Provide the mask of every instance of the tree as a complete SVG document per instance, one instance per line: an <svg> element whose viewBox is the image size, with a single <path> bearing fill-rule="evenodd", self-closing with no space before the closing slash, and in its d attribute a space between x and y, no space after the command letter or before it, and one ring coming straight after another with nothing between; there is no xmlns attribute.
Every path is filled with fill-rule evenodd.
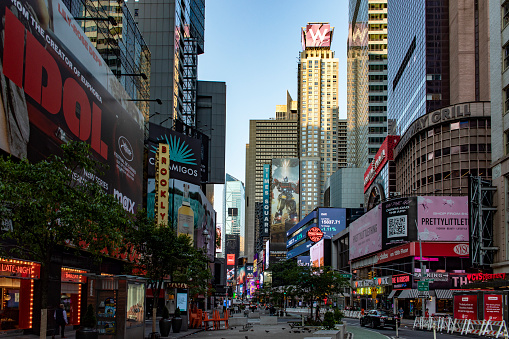
<svg viewBox="0 0 509 339"><path fill-rule="evenodd" d="M151 285L154 298L152 332L156 333L156 314L160 291L163 289L165 280L185 283L198 291L205 290L206 279L210 278L210 272L206 269L208 260L202 252L194 248L190 238L184 234L177 236L176 232L170 227L158 225L154 219L147 216L146 212L142 211L137 214L133 225L126 233L125 245L130 252L136 252L138 259L133 264L135 269L146 277Z"/></svg>
<svg viewBox="0 0 509 339"><path fill-rule="evenodd" d="M89 145L82 142L71 142L61 146L62 151L60 155L53 155L37 163L30 163L26 158L19 161L9 158L0 157L0 218L6 225L0 237L11 245L3 248L5 257L18 256L40 262L41 266L41 337L45 337L48 300L49 267L53 254L60 250L59 246L74 246L75 250L84 249L98 258L105 249L112 253L112 248L121 241L121 234L129 221L129 216L114 197L105 193L102 187L89 178L94 178L99 175L103 165L92 157Z"/></svg>

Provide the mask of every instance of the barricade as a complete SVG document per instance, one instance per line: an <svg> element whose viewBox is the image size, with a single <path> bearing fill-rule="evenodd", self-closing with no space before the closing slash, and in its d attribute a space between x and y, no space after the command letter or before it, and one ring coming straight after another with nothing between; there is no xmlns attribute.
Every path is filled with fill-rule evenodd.
<svg viewBox="0 0 509 339"><path fill-rule="evenodd" d="M421 322L421 318L423 317L415 317L413 327L414 330L417 326L418 329Z"/></svg>
<svg viewBox="0 0 509 339"><path fill-rule="evenodd" d="M505 321L493 321L489 320L487 321L486 321L479 335L489 336L493 336L497 339L501 334L504 338L505 337L509 336Z"/></svg>
<svg viewBox="0 0 509 339"><path fill-rule="evenodd" d="M485 326L486 321L484 320L472 320L468 319L464 324L461 331L461 335L472 334L476 335L474 334L480 335L482 330L486 327Z"/></svg>

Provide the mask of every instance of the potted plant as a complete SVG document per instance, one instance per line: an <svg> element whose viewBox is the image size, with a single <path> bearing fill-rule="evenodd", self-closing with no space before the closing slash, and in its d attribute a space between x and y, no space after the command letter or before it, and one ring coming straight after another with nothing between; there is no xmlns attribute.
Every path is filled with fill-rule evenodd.
<svg viewBox="0 0 509 339"><path fill-rule="evenodd" d="M162 317L159 322L159 326L160 332L162 337L168 337L169 334L172 326L172 321L168 318L170 318L170 315L168 310L166 306L165 305L162 311Z"/></svg>
<svg viewBox="0 0 509 339"><path fill-rule="evenodd" d="M177 307L175 311L174 316L172 319L171 324L172 322L173 333L179 333L182 325L181 310Z"/></svg>
<svg viewBox="0 0 509 339"><path fill-rule="evenodd" d="M97 323L95 314L94 305L89 304L85 315L81 323L81 327L76 331L76 339L97 339L99 334L96 328L96 323Z"/></svg>

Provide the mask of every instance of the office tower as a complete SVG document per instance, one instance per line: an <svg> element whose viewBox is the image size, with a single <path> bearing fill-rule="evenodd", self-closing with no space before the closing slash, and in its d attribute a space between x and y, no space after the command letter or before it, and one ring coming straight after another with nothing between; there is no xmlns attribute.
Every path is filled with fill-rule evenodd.
<svg viewBox="0 0 509 339"><path fill-rule="evenodd" d="M244 257L244 252L245 224L245 188L243 183L227 173L225 177L224 195L223 204L224 205L223 212L223 216L224 230L226 235L235 235L239 236L240 242L239 255Z"/></svg>
<svg viewBox="0 0 509 339"><path fill-rule="evenodd" d="M150 98L150 66L151 54L128 8L120 2L111 0L106 1L76 0L64 0L63 2L69 10L85 33L125 90L129 98L137 100L145 100ZM145 101L138 101L136 105L145 118L149 118L149 104Z"/></svg>
<svg viewBox="0 0 509 339"><path fill-rule="evenodd" d="M152 53L151 76L151 100L160 99L163 105L151 102L151 112L160 112L150 121L168 127L172 127L172 119L179 120L189 126L195 126L196 120L197 64L198 55L204 53L204 22L205 0L172 0L168 1L158 0L139 1L129 0L127 4L134 16L143 35Z"/></svg>
<svg viewBox="0 0 509 339"><path fill-rule="evenodd" d="M255 243L259 253L263 245L262 241L267 239L260 239L259 234L259 229L255 228L256 202L262 203L263 169L263 164L271 164L272 158L298 158L298 119L282 119L250 120L249 138L249 142L246 146L246 243L246 256L251 263L255 251ZM290 98L289 103L286 108L278 105L277 112L286 112L281 116L290 117L296 116L292 113L292 109L297 103Z"/></svg>
<svg viewBox="0 0 509 339"><path fill-rule="evenodd" d="M489 55L486 48L482 48L489 40L487 7L481 2L463 0L459 1L438 0L434 1L416 1L396 0L388 3L388 79L388 98L387 109L389 122L394 122L394 130L389 133L402 135L417 118L425 114L447 106L470 101L489 101Z"/></svg>
<svg viewBox="0 0 509 339"><path fill-rule="evenodd" d="M307 215L316 207L322 205L324 188L326 179L338 169L338 101L338 59L334 57L334 53L330 48L332 39L333 29L328 23L308 23L306 27L302 27L302 44L303 50L300 54L300 59L298 67L298 96L300 107L300 139L301 181L301 215Z"/></svg>
<svg viewBox="0 0 509 339"><path fill-rule="evenodd" d="M365 169L373 159L387 134L387 0L349 0L349 26L347 68L347 109L348 131L348 154L347 161L349 165Z"/></svg>
<svg viewBox="0 0 509 339"><path fill-rule="evenodd" d="M509 26L509 3L498 0L489 0L490 29L491 83L491 114L492 176L492 183L497 189L494 198L494 204L497 208L493 220L493 237L495 241L493 245L499 248L494 257L494 265L492 265L494 273L507 272L509 268L509 251L506 239L509 235L506 225L509 217L506 199L509 193L509 157L509 126L506 122L506 118L509 111L509 79L507 75L509 64Z"/></svg>

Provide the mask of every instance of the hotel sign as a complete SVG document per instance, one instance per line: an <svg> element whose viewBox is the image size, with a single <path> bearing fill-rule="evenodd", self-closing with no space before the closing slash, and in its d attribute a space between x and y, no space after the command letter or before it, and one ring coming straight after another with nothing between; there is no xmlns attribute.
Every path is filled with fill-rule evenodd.
<svg viewBox="0 0 509 339"><path fill-rule="evenodd" d="M168 225L169 197L169 168L170 159L169 154L169 148L167 144L159 144L156 154L156 158L155 189L156 193L155 198L155 215L157 224L166 226Z"/></svg>

